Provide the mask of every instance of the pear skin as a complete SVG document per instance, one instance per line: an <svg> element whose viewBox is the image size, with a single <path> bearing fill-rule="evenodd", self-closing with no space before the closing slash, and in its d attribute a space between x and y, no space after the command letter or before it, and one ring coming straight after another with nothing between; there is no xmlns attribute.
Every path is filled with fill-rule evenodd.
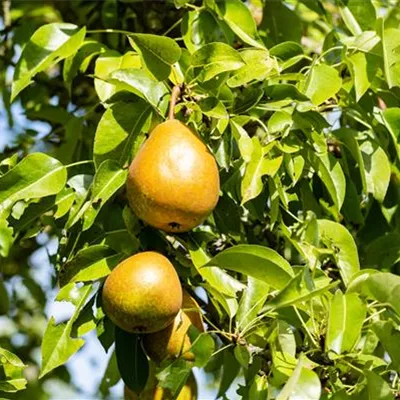
<svg viewBox="0 0 400 400"><path fill-rule="evenodd" d="M133 333L148 333L162 330L172 323L182 306L182 290L179 278L173 266L167 258L158 253L149 251L136 254L120 263L110 274L105 281L102 293L103 309L112 322L124 330Z"/></svg>
<svg viewBox="0 0 400 400"><path fill-rule="evenodd" d="M151 360L158 364L167 359L172 359L180 357L188 361L193 361L195 357L190 350L192 344L187 333L191 325L195 326L199 331L203 332L204 328L201 311L199 306L195 300L185 291L183 291L183 307L180 313L179 312L172 324L160 331L143 336L143 343L145 351Z"/></svg>
<svg viewBox="0 0 400 400"><path fill-rule="evenodd" d="M159 124L152 132L140 149L130 166L127 181L127 195L130 207L137 216L150 225L163 231L176 233L188 231L201 224L214 209L218 201L220 185L218 169L215 159L206 146L187 126L178 120L172 119Z"/></svg>

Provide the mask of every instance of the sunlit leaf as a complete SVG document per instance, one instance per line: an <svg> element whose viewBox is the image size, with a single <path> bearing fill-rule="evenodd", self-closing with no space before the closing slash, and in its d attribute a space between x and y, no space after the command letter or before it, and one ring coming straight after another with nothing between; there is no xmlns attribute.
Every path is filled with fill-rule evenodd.
<svg viewBox="0 0 400 400"><path fill-rule="evenodd" d="M264 47L258 39L258 35L256 25L254 19L246 5L239 0L226 0L223 2L219 2L218 5L219 14L236 35L244 42L254 47L264 48Z"/></svg>
<svg viewBox="0 0 400 400"><path fill-rule="evenodd" d="M217 266L226 269L242 273L263 281L275 288L282 289L294 275L293 271L288 262L272 249L257 245L237 245L221 252L209 261L206 266Z"/></svg>
<svg viewBox="0 0 400 400"><path fill-rule="evenodd" d="M99 167L94 178L91 189L91 196L88 207L87 206L83 216L83 230L89 229L93 224L96 217L104 205L125 183L127 175L127 170L122 169L116 161L112 160L105 160Z"/></svg>
<svg viewBox="0 0 400 400"><path fill-rule="evenodd" d="M67 322L56 324L54 317L51 317L48 323L42 342L42 367L40 377L43 377L55 368L63 364L82 347L85 342L83 339L78 339L71 337L71 330L73 324L84 304L92 289L91 284L78 289L74 286L65 288L72 291L67 293L68 298L71 298L75 306L74 314L71 316ZM65 300L65 297L59 300Z"/></svg>
<svg viewBox="0 0 400 400"><path fill-rule="evenodd" d="M38 198L55 194L62 190L65 185L67 177L67 173L65 167L58 161L42 153L32 153L19 162L14 168L4 175L0 177L0 213L11 207L16 201L24 199L31 199Z"/></svg>
<svg viewBox="0 0 400 400"><path fill-rule="evenodd" d="M327 65L323 64L319 64L314 66L311 70L310 75L308 78L307 84L305 89L305 93L311 100L315 105L319 105L323 103L327 100L334 96L340 89L342 84L342 81L336 69Z"/></svg>
<svg viewBox="0 0 400 400"><path fill-rule="evenodd" d="M362 326L366 315L366 306L356 294L343 294L339 289L332 299L329 314L327 333L325 345L325 351L332 351L338 354L351 351L360 335Z"/></svg>
<svg viewBox="0 0 400 400"><path fill-rule="evenodd" d="M201 67L201 72L199 76L203 81L207 81L224 72L236 70L245 65L240 53L235 50L231 47L223 43L209 43L197 50L192 56L192 65L195 67Z"/></svg>
<svg viewBox="0 0 400 400"><path fill-rule="evenodd" d="M301 357L300 358L292 374L286 384L282 390L276 398L278 400L302 399L315 400L319 400L321 395L321 384L317 374L315 372L303 367L304 363Z"/></svg>
<svg viewBox="0 0 400 400"><path fill-rule="evenodd" d="M333 249L337 263L342 278L346 285L350 280L354 274L358 272L360 268L357 248L353 238L347 229L343 225L327 220L318 220L318 227L320 234L321 241L329 248Z"/></svg>
<svg viewBox="0 0 400 400"><path fill-rule="evenodd" d="M154 107L159 113L164 114L167 107L167 99L169 92L163 83L155 81L146 70L130 68L126 68L117 70L111 73L110 78L111 82L119 83L121 89L128 90L141 97Z"/></svg>
<svg viewBox="0 0 400 400"><path fill-rule="evenodd" d="M282 156L271 159L266 157L262 148L257 138L253 138L253 150L251 155L251 159L247 166L243 179L241 188L242 200L242 204L258 196L261 192L263 187L262 178L264 175L268 175L272 177L276 174L279 169L283 159Z"/></svg>
<svg viewBox="0 0 400 400"><path fill-rule="evenodd" d="M133 48L141 55L142 63L158 81L167 79L171 71L171 65L178 61L181 55L181 51L178 45L173 39L166 37L150 34L135 33L128 36L128 38Z"/></svg>
<svg viewBox="0 0 400 400"><path fill-rule="evenodd" d="M33 34L28 43L24 47L20 58L15 69L12 87L11 101L25 88L32 83L32 79L37 73L45 70L57 62L66 58L75 53L83 42L86 30L85 28L79 29L76 25L64 23L51 23L41 27Z"/></svg>

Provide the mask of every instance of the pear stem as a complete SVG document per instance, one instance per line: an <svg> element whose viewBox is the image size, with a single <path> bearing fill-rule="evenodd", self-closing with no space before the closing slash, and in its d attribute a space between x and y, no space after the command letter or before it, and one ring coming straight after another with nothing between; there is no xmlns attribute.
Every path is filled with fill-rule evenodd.
<svg viewBox="0 0 400 400"><path fill-rule="evenodd" d="M168 117L171 121L172 120L175 118L174 115L174 109L178 98L181 92L180 86L179 85L175 85L172 90L170 102L169 107L169 113Z"/></svg>

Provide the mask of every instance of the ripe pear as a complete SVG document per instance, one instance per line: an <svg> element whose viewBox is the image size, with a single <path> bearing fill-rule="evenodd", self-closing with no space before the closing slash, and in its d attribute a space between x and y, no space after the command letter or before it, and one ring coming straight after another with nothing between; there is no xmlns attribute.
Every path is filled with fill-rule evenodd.
<svg viewBox="0 0 400 400"><path fill-rule="evenodd" d="M126 331L134 333L147 333L159 331L172 324L182 305L182 290L179 278L173 266L167 258L158 253L150 251L136 254L123 261L110 273L105 282L102 293L103 307L106 314L117 326Z"/></svg>
<svg viewBox="0 0 400 400"><path fill-rule="evenodd" d="M146 389L139 396L133 392L126 386L124 388L124 400L169 400L173 398L165 389L156 386L150 389ZM176 400L197 400L197 383L192 373L191 373L187 381L181 390Z"/></svg>
<svg viewBox="0 0 400 400"><path fill-rule="evenodd" d="M135 214L150 225L164 231L177 233L188 231L200 224L212 212L218 201L220 185L218 169L214 156L210 153L205 144L183 123L173 118L158 125L152 132L140 149L130 166L127 181L127 196L130 206Z"/></svg>
<svg viewBox="0 0 400 400"><path fill-rule="evenodd" d="M204 331L202 316L199 305L186 291L183 291L183 307L181 311L175 318L174 323L160 331L143 336L143 344L146 352L150 359L156 363L160 363L166 359L172 359L180 357L188 361L193 361L195 357L190 350L192 344L188 334L188 330L192 324L200 331Z"/></svg>

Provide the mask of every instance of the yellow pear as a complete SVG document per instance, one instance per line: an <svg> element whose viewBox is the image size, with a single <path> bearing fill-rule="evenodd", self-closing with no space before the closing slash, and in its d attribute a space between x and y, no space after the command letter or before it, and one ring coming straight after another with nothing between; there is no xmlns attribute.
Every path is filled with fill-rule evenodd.
<svg viewBox="0 0 400 400"><path fill-rule="evenodd" d="M203 142L183 123L175 119L170 119L158 125L152 132L140 149L130 166L127 181L127 197L131 208L136 215L150 225L167 232L184 232L190 230L203 222L216 206L218 199L220 186L218 168L214 157Z"/></svg>
<svg viewBox="0 0 400 400"><path fill-rule="evenodd" d="M134 333L147 333L159 331L172 324L182 305L182 290L179 278L173 266L167 258L158 253L149 251L136 254L120 263L110 274L105 281L102 293L103 308L106 314L117 326L126 331Z"/></svg>
<svg viewBox="0 0 400 400"><path fill-rule="evenodd" d="M152 361L159 363L166 359L172 359L180 357L189 361L193 361L195 357L190 350L192 344L188 335L188 330L192 324L200 331L204 331L202 316L199 305L186 291L183 291L183 307L180 313L179 312L172 324L160 331L143 336L143 344L146 352Z"/></svg>

